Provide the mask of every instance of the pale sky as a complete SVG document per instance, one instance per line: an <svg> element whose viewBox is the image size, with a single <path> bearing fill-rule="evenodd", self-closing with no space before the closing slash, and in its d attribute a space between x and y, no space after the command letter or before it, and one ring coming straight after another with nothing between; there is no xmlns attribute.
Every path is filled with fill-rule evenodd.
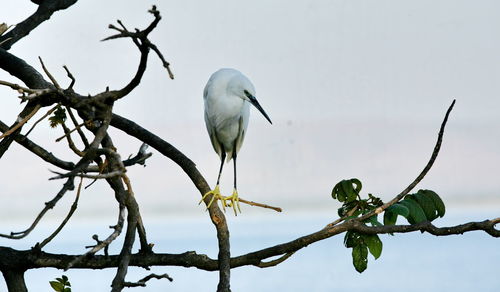
<svg viewBox="0 0 500 292"><path fill-rule="evenodd" d="M364 182L364 194L370 192L388 200L408 185L422 169L431 154L444 113L454 98L458 100L448 124L441 153L431 171L419 187L433 189L443 196L446 202L488 204L490 208L500 210L500 97L500 25L498 1L126 1L82 1L65 11L59 12L12 48L12 52L40 70L37 59L40 55L61 84L69 85L61 65L67 65L77 79L75 89L82 94L102 92L106 87L120 88L133 76L138 62L138 52L130 40L99 42L112 33L106 26L119 18L130 28L147 26L152 18L146 11L155 3L164 18L150 37L171 64L176 80L169 80L158 59L152 54L142 83L135 91L115 106L115 112L133 120L170 142L193 160L210 184L214 184L219 166L218 157L211 147L203 119L202 90L211 73L222 67L233 67L247 75L255 85L259 101L274 122L272 126L252 108L248 135L238 157L239 190L241 197L294 210L323 207L335 210L338 206L330 197L331 187L341 179L356 177ZM202 213L203 208L197 205L200 196L187 178L176 165L154 150L146 168L136 166L129 170L136 194L144 212L155 214L174 212ZM12 201L11 207L0 212L6 217L33 212L54 196L61 183L47 180L55 169L15 145L0 161L0 196ZM113 196L102 182L85 191L79 211L84 215L114 208ZM29 136L64 159L77 159L53 142L63 131L50 129L46 122ZM29 1L10 1L0 12L0 22L16 23L28 16L37 7ZM22 107L11 90L1 88L0 120L10 125ZM136 152L140 143L116 132L115 143L124 158ZM232 191L232 166L227 163L223 176L222 192ZM244 205L244 211L250 214L268 212ZM19 81L2 72L0 79L15 82ZM31 183L17 184L27 176ZM91 205L92 200L100 200L100 206Z"/></svg>

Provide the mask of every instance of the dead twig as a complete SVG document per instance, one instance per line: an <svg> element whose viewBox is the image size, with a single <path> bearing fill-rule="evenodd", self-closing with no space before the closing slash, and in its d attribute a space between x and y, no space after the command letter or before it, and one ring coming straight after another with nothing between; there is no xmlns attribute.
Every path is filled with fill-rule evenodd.
<svg viewBox="0 0 500 292"><path fill-rule="evenodd" d="M0 139L2 139L7 136L8 136L17 130L25 124L29 119L35 115L37 111L41 108L41 105L37 104L32 111L27 116L22 119L13 127L0 136Z"/></svg>
<svg viewBox="0 0 500 292"><path fill-rule="evenodd" d="M255 202L246 200L241 198L239 198L239 202L247 204L253 206L270 209L274 210L278 212L282 212L282 209L278 207L274 207L269 205Z"/></svg>
<svg viewBox="0 0 500 292"><path fill-rule="evenodd" d="M69 177L68 179L61 189L54 198L50 201L45 203L45 206L35 219L29 228L23 231L19 232L13 232L9 235L5 234L0 234L0 238L1 237L12 239L21 239L27 236L37 225L46 213L55 206L57 202L61 199L68 190L73 190L74 188L73 177Z"/></svg>
<svg viewBox="0 0 500 292"><path fill-rule="evenodd" d="M120 204L118 217L118 221L116 225L109 227L115 230L107 237L107 238L96 245L89 251L71 261L64 269L67 270L74 266L77 263L87 257L96 253L106 247L112 242L120 235L123 228L124 223L125 219L125 206Z"/></svg>
<svg viewBox="0 0 500 292"><path fill-rule="evenodd" d="M436 143L430 158L428 162L420 174L416 177L414 181L407 186L403 191L390 201L381 206L374 210L366 214L355 219L358 221L362 221L376 214L380 214L386 209L400 200L407 194L426 176L428 172L431 168L437 157L441 146L445 128L449 116L455 104L456 100L454 99L448 109L441 125Z"/></svg>
<svg viewBox="0 0 500 292"><path fill-rule="evenodd" d="M57 81L53 76L48 70L45 65L41 57L39 55L39 60L42 66L42 68L45 73L49 78L53 84L56 88L57 89L61 89Z"/></svg>
<svg viewBox="0 0 500 292"><path fill-rule="evenodd" d="M154 278L155 279L168 279L171 283L173 280L167 273L160 275L155 274L151 274L136 282L124 282L123 285L125 287L146 287L146 282Z"/></svg>
<svg viewBox="0 0 500 292"><path fill-rule="evenodd" d="M39 123L43 120L53 112L59 107L59 104L52 108L45 114L33 124L33 125L30 129L25 135L26 136L28 136L36 126Z"/></svg>
<svg viewBox="0 0 500 292"><path fill-rule="evenodd" d="M83 178L81 178L77 190L76 194L75 199L67 215L60 225L59 226L50 236L45 239L39 244L38 245L39 248L42 248L52 240L63 228L72 216L74 212L75 212L77 208L82 186L83 180Z"/></svg>
<svg viewBox="0 0 500 292"><path fill-rule="evenodd" d="M59 142L63 139L68 136L75 131L76 131L81 128L81 127L85 125L85 121L84 123L82 123L78 125L73 129L69 131L62 136L56 139L55 142Z"/></svg>

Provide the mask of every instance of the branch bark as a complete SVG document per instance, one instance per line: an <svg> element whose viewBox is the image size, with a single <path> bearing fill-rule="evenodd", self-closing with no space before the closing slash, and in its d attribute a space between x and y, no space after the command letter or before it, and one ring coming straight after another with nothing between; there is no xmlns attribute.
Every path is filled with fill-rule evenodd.
<svg viewBox="0 0 500 292"><path fill-rule="evenodd" d="M1 47L6 50L8 50L18 41L29 34L33 30L37 27L42 23L47 20L57 11L66 9L73 5L78 0L54 0L50 1L41 1L41 2L34 14L33 14L23 21L15 26L11 31L0 37L0 43L2 43Z"/></svg>

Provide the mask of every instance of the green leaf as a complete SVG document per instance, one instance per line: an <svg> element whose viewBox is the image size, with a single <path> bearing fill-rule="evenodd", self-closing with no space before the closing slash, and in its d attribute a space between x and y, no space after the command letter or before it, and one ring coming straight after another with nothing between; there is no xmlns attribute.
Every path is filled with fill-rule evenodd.
<svg viewBox="0 0 500 292"><path fill-rule="evenodd" d="M367 268L368 258L367 259L368 251L367 246L363 244L360 244L353 247L352 254L353 264L356 270L360 273L362 273Z"/></svg>
<svg viewBox="0 0 500 292"><path fill-rule="evenodd" d="M387 208L386 211L388 210L398 215L400 215L406 218L409 216L410 212L410 210L405 206L401 204L397 203L395 203L395 204Z"/></svg>
<svg viewBox="0 0 500 292"><path fill-rule="evenodd" d="M389 211L390 207L389 208L385 210L384 215L384 220L383 218L384 225L395 225L395 222L396 224L398 214L395 213L390 210Z"/></svg>
<svg viewBox="0 0 500 292"><path fill-rule="evenodd" d="M57 126L59 124L63 124L66 119L66 114L65 109L59 106L55 111L53 114L53 116L49 117L50 126L53 128Z"/></svg>
<svg viewBox="0 0 500 292"><path fill-rule="evenodd" d="M408 217L407 218L408 222L411 224L419 223L420 222L427 221L427 219L424 212L418 203L414 200L410 198L406 198L398 203L408 208L410 212Z"/></svg>
<svg viewBox="0 0 500 292"><path fill-rule="evenodd" d="M54 290L59 292L63 292L64 286L61 282L55 281L51 281L49 282L51 286Z"/></svg>
<svg viewBox="0 0 500 292"><path fill-rule="evenodd" d="M376 260L380 257L382 250L383 245L381 240L380 239L377 234L372 235L364 234L363 237L364 242L367 246L370 252L374 257Z"/></svg>
<svg viewBox="0 0 500 292"><path fill-rule="evenodd" d="M401 204L397 203L393 204L395 205L392 205L385 210L384 215L384 225L395 225L397 220L397 216L400 215L406 218L408 218L408 217L410 213L409 209L405 206Z"/></svg>
<svg viewBox="0 0 500 292"><path fill-rule="evenodd" d="M63 292L71 292L71 288L67 287L68 288L64 288Z"/></svg>
<svg viewBox="0 0 500 292"><path fill-rule="evenodd" d="M347 248L351 248L360 244L361 243L362 243L360 235L358 233L351 231L347 231L345 236L344 239L344 244Z"/></svg>
<svg viewBox="0 0 500 292"><path fill-rule="evenodd" d="M431 190L419 190L418 193L421 193L430 198L433 202L436 208L438 216L442 218L445 214L445 205L441 198L440 198L438 194Z"/></svg>
<svg viewBox="0 0 500 292"><path fill-rule="evenodd" d="M333 199L337 199L339 201L348 203L354 201L357 197L362 187L361 183L358 179L355 178L347 180L343 180L336 184L333 189L331 195Z"/></svg>
<svg viewBox="0 0 500 292"><path fill-rule="evenodd" d="M438 217L436 208L434 203L432 199L422 193L417 193L410 196L422 207L426 217L430 222Z"/></svg>
<svg viewBox="0 0 500 292"><path fill-rule="evenodd" d="M367 221L368 222L373 226L383 226L383 224L378 221L378 215L376 215L378 214L374 215L368 218Z"/></svg>

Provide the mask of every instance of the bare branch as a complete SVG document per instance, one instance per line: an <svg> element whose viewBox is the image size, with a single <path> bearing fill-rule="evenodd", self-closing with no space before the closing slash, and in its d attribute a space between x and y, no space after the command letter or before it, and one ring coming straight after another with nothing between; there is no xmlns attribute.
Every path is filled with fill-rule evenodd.
<svg viewBox="0 0 500 292"><path fill-rule="evenodd" d="M89 143L88 140L85 135L81 129L81 127L78 127L79 124L70 107L66 107L66 111L67 111L73 123L73 124L77 130L80 137L85 147L85 148L89 147Z"/></svg>
<svg viewBox="0 0 500 292"><path fill-rule="evenodd" d="M65 130L65 134L62 136L56 139L55 142L59 142L63 139L67 137L72 133L75 131L79 130L79 129L85 125L85 123L80 123L82 124L76 125L76 127L74 129L70 130L68 129L67 133Z"/></svg>
<svg viewBox="0 0 500 292"><path fill-rule="evenodd" d="M130 135L149 145L167 157L173 160L176 164L180 166L183 170L190 178L199 191L201 196L210 190L207 182L197 169L195 164L187 157L173 146L167 142L135 123L114 113L110 125L121 130ZM209 215L217 231L217 235L219 247L218 262L219 260L219 290L224 291L229 290L230 268L230 254L229 233L225 216L216 204L212 204L209 209ZM206 198L205 204L209 204L209 198Z"/></svg>
<svg viewBox="0 0 500 292"><path fill-rule="evenodd" d="M83 181L82 177L78 186L76 194L75 199L66 217L65 218L56 230L48 237L41 242L38 246L40 249L42 248L52 240L63 228L72 216L73 214L76 210L78 205L78 201L80 196L81 189Z"/></svg>
<svg viewBox="0 0 500 292"><path fill-rule="evenodd" d="M15 141L33 153L41 158L45 161L51 164L66 170L71 170L75 167L74 163L70 162L64 161L56 157L51 153L47 151L41 147L37 144L33 142L25 136L18 133L15 137ZM9 128L7 125L0 121L0 132L6 132Z"/></svg>
<svg viewBox="0 0 500 292"><path fill-rule="evenodd" d="M291 252L285 254L279 258L278 259L267 262L260 262L257 266L261 268L266 268L275 266L283 262L292 256L295 252Z"/></svg>
<svg viewBox="0 0 500 292"><path fill-rule="evenodd" d="M96 253L106 247L112 242L120 235L123 228L125 217L125 206L120 204L117 225L110 227L114 229L114 230L107 238L96 245L89 251L82 255L73 257L72 261L67 262L65 266L60 268L67 270L75 266L78 266L79 263L89 258L90 254L91 255L95 256Z"/></svg>
<svg viewBox="0 0 500 292"><path fill-rule="evenodd" d="M65 70L67 74L68 78L70 78L71 82L67 89L72 89L74 85L76 80L75 79L74 77L69 70L66 65L63 65L63 67Z"/></svg>
<svg viewBox="0 0 500 292"><path fill-rule="evenodd" d="M444 133L444 131L449 115L455 104L455 100L453 100L446 113L438 134L438 138L431 156L428 162L424 168L414 181L407 187L398 195L390 201L386 203L380 207L356 219L357 221L362 221L376 214L379 214L389 207L394 204L400 200L414 188L426 175L431 168L438 155L441 145Z"/></svg>
<svg viewBox="0 0 500 292"><path fill-rule="evenodd" d="M11 48L12 45L27 35L39 25L50 18L52 14L59 10L64 10L72 5L78 1L76 0L56 0L52 1L42 1L35 13L33 14L25 20L18 24L10 31L4 35L0 37L1 47L7 50Z"/></svg>
<svg viewBox="0 0 500 292"><path fill-rule="evenodd" d="M468 232L479 231L484 231L496 238L500 237L500 230L494 228L496 224L500 223L500 217L495 219L468 223L446 227L437 227L428 221L412 225L392 225L376 227L370 227L353 220L301 237L291 241L232 258L230 262L231 268L252 265L258 265L265 259L294 252L312 243L331 237L349 230L370 234L393 233L405 233L423 231L438 236L460 235ZM88 257L77 255L53 254L40 251L18 251L10 248L0 247L0 253L6 257L0 257L0 269L6 259L16 258L10 254L20 254L27 260L23 265L27 268L34 268L49 267L63 269L70 263L74 261L73 268L103 269L117 267L119 260L119 255L95 255ZM187 252L179 254L155 253L137 253L131 255L129 265L141 267L150 266L172 266L193 267L208 271L215 271L219 269L218 261L210 258L205 255L192 252ZM35 256L29 256L32 252Z"/></svg>
<svg viewBox="0 0 500 292"><path fill-rule="evenodd" d="M36 126L39 123L43 120L58 108L59 105L56 105L48 111L42 117L38 119L28 131L25 135L26 136L28 136L31 132Z"/></svg>
<svg viewBox="0 0 500 292"><path fill-rule="evenodd" d="M45 65L41 57L39 55L39 60L42 66L42 68L47 76L51 80L52 84L57 88L55 89L61 89L57 81L53 76L48 70Z"/></svg>
<svg viewBox="0 0 500 292"><path fill-rule="evenodd" d="M127 287L146 287L146 282L153 278L158 279L167 279L171 282L174 280L167 274L158 275L153 273L136 282L124 282L124 286Z"/></svg>
<svg viewBox="0 0 500 292"><path fill-rule="evenodd" d="M278 212L282 212L282 209L278 207L268 206L270 205L255 202L246 200L241 198L239 198L239 201L242 203L248 204L248 205L260 207L274 210Z"/></svg>
<svg viewBox="0 0 500 292"><path fill-rule="evenodd" d="M75 130L76 129L70 130L66 125L64 121L61 125L65 134L63 137L66 137L67 139L68 146L74 153L80 157L83 157L84 153L84 152L78 149L75 144L72 138L71 137L71 132ZM57 139L56 142L58 142Z"/></svg>
<svg viewBox="0 0 500 292"><path fill-rule="evenodd" d="M71 176L63 186L61 190L57 194L51 201L45 203L45 206L35 219L29 228L23 231L19 232L13 232L9 235L5 234L0 234L0 238L1 237L12 239L20 239L25 237L31 233L43 217L47 212L49 210L53 208L56 204L64 195L68 190L73 190L74 188L73 178Z"/></svg>
<svg viewBox="0 0 500 292"><path fill-rule="evenodd" d="M10 135L23 126L32 116L36 114L36 113L41 107L41 106L37 104L31 112L26 116L16 123L16 125L4 133L0 136L0 139L5 138L5 137Z"/></svg>

